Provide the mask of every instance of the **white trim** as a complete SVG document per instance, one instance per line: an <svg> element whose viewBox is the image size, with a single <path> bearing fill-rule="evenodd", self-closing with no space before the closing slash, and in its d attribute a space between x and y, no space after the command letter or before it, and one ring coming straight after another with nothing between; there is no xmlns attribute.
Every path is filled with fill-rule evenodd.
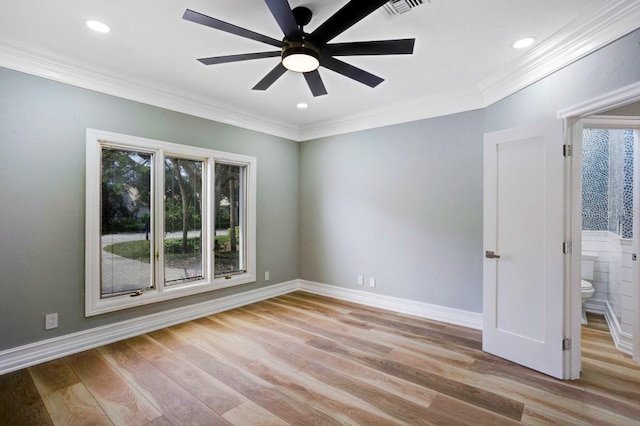
<svg viewBox="0 0 640 426"><path fill-rule="evenodd" d="M559 111L557 115L558 118L571 118L576 119L600 113L635 102L640 100L640 81L626 86L577 104Z"/></svg>
<svg viewBox="0 0 640 426"><path fill-rule="evenodd" d="M572 191L573 187L582 188L582 155L573 155L567 160L568 168L566 172L565 192L565 238L575 247L565 261L566 274L564 283L565 287L565 307L564 330L565 336L571 338L571 345L565 357L565 377L572 380L579 379L582 367L582 356L581 349L582 343L581 328L573 325L581 323L582 306L579 281L581 277L582 249L582 192ZM573 152L582 152L582 121L571 123L564 119L565 129L565 143L572 147Z"/></svg>
<svg viewBox="0 0 640 426"><path fill-rule="evenodd" d="M362 291L325 284L303 280L300 280L300 290L316 294L348 301L364 305L416 316L419 317L448 323L480 330L482 329L482 314L478 313L409 300Z"/></svg>
<svg viewBox="0 0 640 426"><path fill-rule="evenodd" d="M632 280L633 290L633 317L632 322L633 332L631 345L633 349L632 356L635 362L640 363L640 266L637 261L633 263L633 276ZM633 182L633 199L636 200L640 199L640 129L636 129L634 133L634 143L633 147L634 155ZM632 249L636 254L640 254L640 218L638 214L634 214L633 221L633 235L635 236L632 241ZM637 206L638 202L633 203Z"/></svg>
<svg viewBox="0 0 640 426"><path fill-rule="evenodd" d="M640 3L636 0L616 0L603 2L602 6L576 19L553 36L534 47L509 66L495 73L480 83L479 87L484 95L485 105L490 105L582 58L638 28L640 20Z"/></svg>
<svg viewBox="0 0 640 426"><path fill-rule="evenodd" d="M298 289L299 285L297 280L293 280L209 301L147 315L46 340L14 348L0 352L0 375L51 360L107 344L199 318L250 304L292 292Z"/></svg>
<svg viewBox="0 0 640 426"><path fill-rule="evenodd" d="M612 338L617 349L626 354L632 356L632 336L622 331L620 324L608 300L605 304L604 316L609 328Z"/></svg>
<svg viewBox="0 0 640 426"><path fill-rule="evenodd" d="M589 299L584 301L584 308L586 312L602 315L604 315L607 308L607 300L601 300Z"/></svg>
<svg viewBox="0 0 640 426"><path fill-rule="evenodd" d="M299 290L370 306L480 330L482 329L482 314L478 313L355 290L303 280L293 280L192 305L160 312L49 339L5 350L0 352L0 375L69 355L195 319L247 305Z"/></svg>
<svg viewBox="0 0 640 426"><path fill-rule="evenodd" d="M621 326L609 302L605 300L587 300L584 304L585 311L597 314L604 316L608 326L610 334L615 345L618 350L628 355L632 355L633 346L632 337L631 335L622 331Z"/></svg>
<svg viewBox="0 0 640 426"><path fill-rule="evenodd" d="M583 127L586 128L592 128L599 129L597 128L616 129L640 129L640 118L633 116L621 116L593 115L582 119Z"/></svg>
<svg viewBox="0 0 640 426"><path fill-rule="evenodd" d="M461 90L396 105L390 108L299 126L263 118L243 112L230 105L217 103L196 93L183 91L148 81L133 80L130 76L110 74L70 59L61 57L0 35L0 66L76 86L151 105L296 141L301 141L412 121L483 108L496 102L572 63L636 29L640 20L640 4L635 0L616 0L607 2L590 13L575 20L559 32L530 50L509 66L503 68L475 86Z"/></svg>

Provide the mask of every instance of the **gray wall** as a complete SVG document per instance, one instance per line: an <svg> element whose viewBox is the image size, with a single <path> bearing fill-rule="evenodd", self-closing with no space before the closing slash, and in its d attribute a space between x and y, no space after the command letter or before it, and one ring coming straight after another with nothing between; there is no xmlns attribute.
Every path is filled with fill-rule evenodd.
<svg viewBox="0 0 640 426"><path fill-rule="evenodd" d="M482 152L484 111L473 111L459 114L304 142L301 153L301 205L300 274L303 279L439 305L480 312L482 307ZM375 290L368 287L368 276L378 280ZM365 275L365 287L357 285L357 275Z"/></svg>
<svg viewBox="0 0 640 426"><path fill-rule="evenodd" d="M131 318L298 278L299 143L161 109L0 68L0 350ZM257 243L258 279L255 283L90 318L84 318L84 237L85 131L87 127L132 135L250 155L258 157L257 220ZM44 331L44 314L59 312L59 329ZM271 272L271 280L267 283L262 281L265 269Z"/></svg>

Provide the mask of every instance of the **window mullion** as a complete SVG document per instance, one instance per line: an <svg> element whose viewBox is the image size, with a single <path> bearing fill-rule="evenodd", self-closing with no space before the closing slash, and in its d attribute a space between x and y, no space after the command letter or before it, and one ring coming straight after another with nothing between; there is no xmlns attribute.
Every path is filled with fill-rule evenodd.
<svg viewBox="0 0 640 426"><path fill-rule="evenodd" d="M239 252L240 258L240 265L243 265L243 270L246 271L247 267L245 255L246 255L246 184L246 180L247 166L243 167L239 176L239 186L240 190L239 197L239 201L240 205L239 208L240 242L241 248Z"/></svg>
<svg viewBox="0 0 640 426"><path fill-rule="evenodd" d="M160 149L157 153L154 165L155 170L154 177L153 205L155 227L154 225L154 268L155 288L160 293L164 291L164 231L164 193L165 189L164 184L165 177L164 160L164 150Z"/></svg>
<svg viewBox="0 0 640 426"><path fill-rule="evenodd" d="M218 183L217 169L218 163L218 157L211 157L210 174L211 172L211 200L210 207L212 212L211 217L211 235L210 239L211 243L211 247L209 251L210 257L211 272L210 279L213 282L221 277L216 276L216 272L218 267L218 260L216 257L216 251L217 225L218 217L220 214L219 210L218 189L217 187Z"/></svg>
<svg viewBox="0 0 640 426"><path fill-rule="evenodd" d="M205 234L203 237L206 250L202 249L205 254L205 259L206 277L209 282L213 282L215 278L214 254L215 248L215 222L217 213L215 210L215 198L214 194L215 184L215 157L208 157L206 163L206 176L203 182L203 205L206 212L206 223Z"/></svg>

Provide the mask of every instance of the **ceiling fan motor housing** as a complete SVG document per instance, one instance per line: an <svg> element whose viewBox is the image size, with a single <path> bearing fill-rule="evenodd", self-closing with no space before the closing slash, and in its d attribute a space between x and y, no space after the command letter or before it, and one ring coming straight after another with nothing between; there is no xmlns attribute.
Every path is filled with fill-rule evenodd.
<svg viewBox="0 0 640 426"><path fill-rule="evenodd" d="M292 12L297 23L300 28L306 25L311 21L312 15L312 11L306 7L301 6L293 9L292 8Z"/></svg>

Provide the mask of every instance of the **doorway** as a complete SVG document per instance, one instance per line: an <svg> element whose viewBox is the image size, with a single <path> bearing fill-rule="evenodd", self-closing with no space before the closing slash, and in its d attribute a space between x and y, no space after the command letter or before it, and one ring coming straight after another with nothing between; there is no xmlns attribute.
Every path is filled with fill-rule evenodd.
<svg viewBox="0 0 640 426"><path fill-rule="evenodd" d="M638 211L638 179L637 170L640 164L638 160L638 140L640 125L640 117L601 115L583 119L582 147L580 155L582 159L582 209L582 244L575 249L581 252L581 282L582 324L585 324L585 311L603 315L608 325L613 341L620 352L633 356L634 302L634 290L639 284L637 257L639 252L637 215Z"/></svg>
<svg viewBox="0 0 640 426"><path fill-rule="evenodd" d="M582 307L580 290L582 254L582 139L584 127L592 126L597 119L596 115L605 115L608 120L617 119L617 128L635 128L636 136L634 140L638 141L638 117L640 117L640 83L637 83L559 112L558 117L565 120L566 136L566 143L571 145L574 152L571 163L570 180L571 189L567 198L568 224L571 234L571 244L578 249L572 251L569 268L567 268L566 287L567 312L565 322L567 335L571 337L572 345L568 361L566 377L574 379L580 377L581 363L581 315ZM633 278L636 284L632 290L631 322L633 326L631 332L631 352L635 361L640 363L640 287L637 283L640 278L637 262L633 262L632 269ZM638 185L635 185L634 204L633 208L636 213L640 204L638 193ZM633 214L636 221L634 227L638 230L637 219L638 214ZM636 183L639 167L634 167ZM638 254L637 239L636 246L631 254Z"/></svg>

